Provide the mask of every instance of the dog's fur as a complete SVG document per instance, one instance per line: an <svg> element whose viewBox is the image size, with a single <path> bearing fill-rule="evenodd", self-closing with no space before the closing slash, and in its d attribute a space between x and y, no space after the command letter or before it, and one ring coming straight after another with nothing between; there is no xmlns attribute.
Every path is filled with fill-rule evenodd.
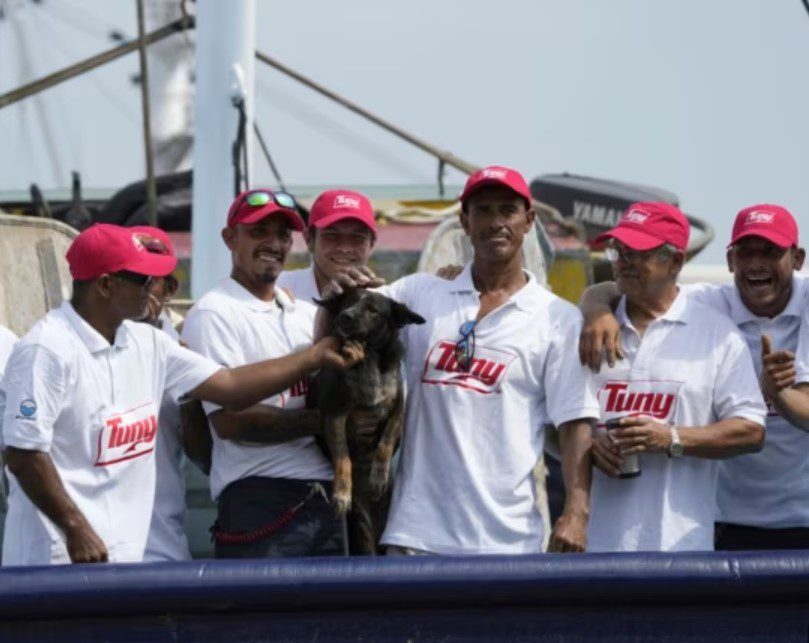
<svg viewBox="0 0 809 643"><path fill-rule="evenodd" d="M404 397L400 366L404 348L398 338L400 328L412 323L423 324L425 320L402 304L380 294L361 290L353 290L317 303L329 311L331 318L331 333L343 342L361 344L366 358L346 372L327 367L320 371L310 391L321 413L326 444L334 465L333 504L338 515L348 513L349 537L352 553L375 554L386 520L389 501L388 485L391 459L402 432L404 419Z"/></svg>

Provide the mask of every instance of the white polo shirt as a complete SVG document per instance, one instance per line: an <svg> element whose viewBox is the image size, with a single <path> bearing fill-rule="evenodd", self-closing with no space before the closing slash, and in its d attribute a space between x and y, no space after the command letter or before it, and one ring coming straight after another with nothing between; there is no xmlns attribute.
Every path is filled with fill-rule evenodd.
<svg viewBox="0 0 809 643"><path fill-rule="evenodd" d="M542 521L536 507L532 472L543 450L545 425L598 416L598 409L587 370L582 367L574 350L582 320L577 309L540 286L527 272L528 283L476 325L474 360L468 374L460 370L453 354L462 323L474 319L481 304L468 266L453 282L425 274L410 275L380 290L426 318L427 324L406 326L401 335L405 343L408 392L402 454L387 525L381 542L443 554L511 554L540 552L542 540Z"/></svg>
<svg viewBox="0 0 809 643"><path fill-rule="evenodd" d="M717 520L742 525L772 528L809 527L809 434L786 421L772 405L768 404L765 446L760 452L721 461L719 466L718 507ZM683 287L688 296L728 315L742 333L752 356L757 376L761 371L761 335L766 334L771 337L773 350L796 351L805 299L809 294L809 278L795 273L792 295L785 309L774 319L755 316L744 304L734 283L721 286L700 284Z"/></svg>
<svg viewBox="0 0 809 643"><path fill-rule="evenodd" d="M796 349L796 383L809 383L809 288L805 288L805 292L798 345Z"/></svg>
<svg viewBox="0 0 809 643"><path fill-rule="evenodd" d="M14 347L18 341L17 336L11 331L4 326L0 326L0 427L2 424L2 417L5 407L5 387L3 383L3 375L8 360ZM2 445L2 436L0 433L0 445ZM2 459L0 456L0 463Z"/></svg>
<svg viewBox="0 0 809 643"><path fill-rule="evenodd" d="M613 367L604 366L596 377L601 414L600 431L608 419L630 415L647 415L661 423L693 427L705 426L726 418L741 418L764 424L766 412L748 350L738 330L727 317L693 301L681 291L667 312L648 326L642 340L626 314L626 299L622 297L616 312L626 357ZM595 468L593 474L587 551L660 551L713 550L713 525L715 509L717 460L691 457L670 458L663 454L641 454L641 476L630 479L612 479Z"/></svg>
<svg viewBox="0 0 809 643"><path fill-rule="evenodd" d="M144 562L187 560L191 559L187 538L184 531L184 522L186 510L184 479L182 469L183 453L181 420L178 398L174 392L166 391L161 402L158 422L160 429L157 434L155 453L156 475L154 504L149 532L144 555ZM174 328L168 313L164 310L160 317L162 331L175 342L179 342L179 335Z"/></svg>
<svg viewBox="0 0 809 643"><path fill-rule="evenodd" d="M276 282L276 285L290 290L296 298L307 302L312 303L315 298L320 299L320 294L315 277L313 267L311 264L309 267L301 269L289 271L285 270L281 272Z"/></svg>
<svg viewBox="0 0 809 643"><path fill-rule="evenodd" d="M142 560L153 507L155 471L153 452L158 431L157 407L166 390L182 394L194 389L220 369L218 365L183 348L150 325L126 321L119 327L112 345L76 313L69 302L64 302L60 308L48 313L14 348L6 373L7 402L3 424L5 445L49 453L67 492L107 547L111 563ZM33 505L12 475L3 549L3 565L25 565L70 563L63 533Z"/></svg>
<svg viewBox="0 0 809 643"><path fill-rule="evenodd" d="M233 279L228 278L217 287L204 295L188 314L181 336L189 347L225 366L233 367L288 355L311 345L315 306L302 300L292 302L279 287L272 302L261 301ZM309 480L330 480L332 476L331 466L312 437L306 437L275 445L265 445L220 439L211 426L213 441L213 458L210 479L212 497L215 501L227 485L234 481L253 476ZM287 408L304 408L309 379L305 379L293 387L264 401L264 404ZM205 409L209 415L220 407L206 402Z"/></svg>

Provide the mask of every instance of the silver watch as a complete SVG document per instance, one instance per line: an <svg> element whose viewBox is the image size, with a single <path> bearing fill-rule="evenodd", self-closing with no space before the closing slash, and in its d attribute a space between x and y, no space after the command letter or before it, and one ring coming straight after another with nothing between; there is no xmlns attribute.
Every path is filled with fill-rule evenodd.
<svg viewBox="0 0 809 643"><path fill-rule="evenodd" d="M683 456L683 448L677 427L673 425L670 428L671 441L668 450L668 456L674 458Z"/></svg>

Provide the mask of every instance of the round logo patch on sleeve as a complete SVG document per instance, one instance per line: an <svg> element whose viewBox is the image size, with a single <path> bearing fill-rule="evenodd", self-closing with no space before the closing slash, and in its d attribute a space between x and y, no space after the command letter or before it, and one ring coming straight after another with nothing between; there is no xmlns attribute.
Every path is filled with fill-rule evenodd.
<svg viewBox="0 0 809 643"><path fill-rule="evenodd" d="M31 419L35 415L37 410L37 406L35 402L30 399L26 399L20 403L19 407L20 413L24 418Z"/></svg>

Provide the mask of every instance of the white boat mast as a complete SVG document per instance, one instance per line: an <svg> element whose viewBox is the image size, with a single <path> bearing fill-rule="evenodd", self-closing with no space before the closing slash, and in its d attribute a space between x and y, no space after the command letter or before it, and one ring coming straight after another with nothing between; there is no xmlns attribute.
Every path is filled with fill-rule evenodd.
<svg viewBox="0 0 809 643"><path fill-rule="evenodd" d="M230 271L231 264L229 254L220 237L220 231L224 226L228 208L234 196L234 169L232 151L239 124L239 111L234 105L234 99L243 99L247 119L244 142L248 167L241 167L245 174L252 167L255 46L255 0L198 0L196 4L196 101L193 156L194 160L191 295L196 299L220 282ZM250 177L245 175L243 184L250 185Z"/></svg>

